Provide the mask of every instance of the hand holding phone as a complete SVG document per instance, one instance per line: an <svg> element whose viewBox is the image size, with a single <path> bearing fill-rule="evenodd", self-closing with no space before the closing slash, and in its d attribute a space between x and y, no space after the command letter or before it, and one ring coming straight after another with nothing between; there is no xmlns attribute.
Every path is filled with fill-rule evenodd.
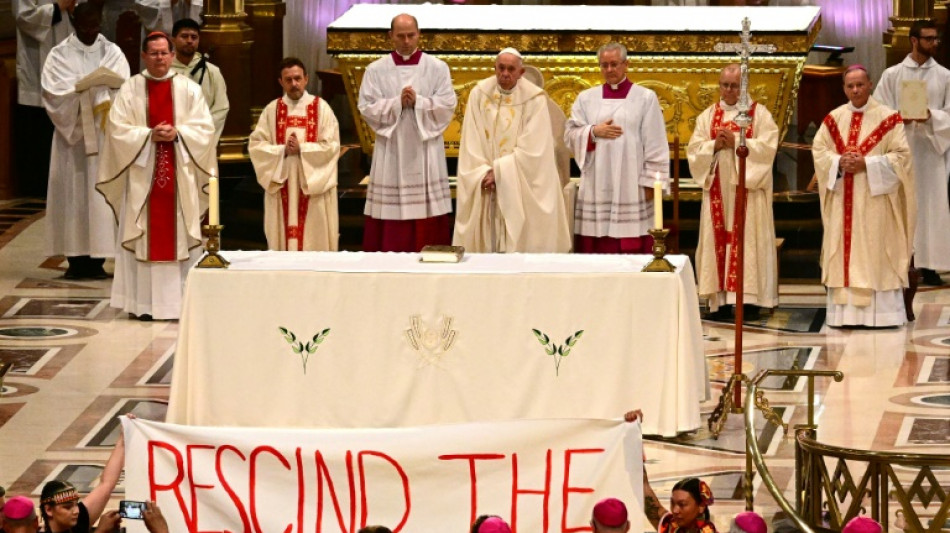
<svg viewBox="0 0 950 533"><path fill-rule="evenodd" d="M119 515L123 518L140 520L144 518L144 513L146 506L146 502L139 501L121 500L119 506Z"/></svg>

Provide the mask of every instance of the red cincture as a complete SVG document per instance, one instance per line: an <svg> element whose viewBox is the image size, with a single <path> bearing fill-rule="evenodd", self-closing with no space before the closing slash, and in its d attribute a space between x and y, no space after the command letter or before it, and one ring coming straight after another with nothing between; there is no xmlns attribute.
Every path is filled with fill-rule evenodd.
<svg viewBox="0 0 950 533"><path fill-rule="evenodd" d="M836 152L841 156L848 151L856 151L865 157L897 124L903 121L898 112L890 115L873 130L864 141L858 144L864 112L853 112L849 129L848 142L844 142L837 124L830 114L826 116L823 122L835 144ZM853 203L854 185L852 173L845 173L843 177L844 181L844 196L843 200L844 216L843 246L844 250L843 272L844 276L844 287L850 287L850 267L853 215Z"/></svg>
<svg viewBox="0 0 950 533"><path fill-rule="evenodd" d="M736 230L736 217L733 215L733 228L731 232L725 230L725 219L719 168L717 163L714 178L709 192L710 196L710 204L713 227L717 270L719 281L719 290L727 290L732 292L736 291L737 249L735 240ZM740 128L732 121L723 124L724 111L717 101L714 109L710 132L710 137L715 138L720 128L725 127L734 132L739 132ZM731 247L727 282L725 257L727 241ZM746 138L752 138L754 134L754 122L746 131ZM753 103L749 111L749 116L753 118L757 103Z"/></svg>
<svg viewBox="0 0 950 533"><path fill-rule="evenodd" d="M297 128L305 128L306 133L304 142L317 142L318 117L319 97L315 97L312 103L308 105L306 117L297 115L288 117L288 108L282 97L277 100L276 119L276 138L277 144L286 145L286 131L288 127ZM285 240L288 244L291 239L297 239L297 251L303 251L303 244L304 230L309 204L309 200L302 195L299 196L298 205L298 217L296 226L290 226L288 213L289 205L288 185L286 181L280 191L281 200L284 217L283 221Z"/></svg>

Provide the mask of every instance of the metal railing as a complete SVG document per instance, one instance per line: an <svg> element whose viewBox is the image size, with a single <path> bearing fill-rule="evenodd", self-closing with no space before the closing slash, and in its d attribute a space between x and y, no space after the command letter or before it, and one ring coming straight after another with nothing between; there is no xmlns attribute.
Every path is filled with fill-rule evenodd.
<svg viewBox="0 0 950 533"><path fill-rule="evenodd" d="M892 519L895 527L907 532L934 533L946 530L950 510L950 455L912 454L859 450L828 445L816 441L817 427L814 418L814 377L831 377L840 382L844 376L840 372L797 370L764 370L747 382L745 417L747 460L745 478L746 508L752 510L752 465L762 477L762 481L776 502L798 529L806 533L839 531L852 518L859 515L867 515L881 523L885 531L891 531ZM808 380L808 419L806 424L796 426L795 473L795 496L794 509L772 477L759 448L755 430L755 408L761 410L767 421L781 426L787 434L788 427L769 406L759 385L767 376L805 376Z"/></svg>

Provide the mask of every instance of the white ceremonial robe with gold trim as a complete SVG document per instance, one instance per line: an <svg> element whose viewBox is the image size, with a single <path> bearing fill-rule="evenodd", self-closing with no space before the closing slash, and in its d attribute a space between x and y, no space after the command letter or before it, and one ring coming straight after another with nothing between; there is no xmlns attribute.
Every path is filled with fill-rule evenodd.
<svg viewBox="0 0 950 533"><path fill-rule="evenodd" d="M862 110L846 104L837 108L826 117L813 142L813 151L824 226L821 262L823 283L828 289L828 325L898 326L907 322L901 289L908 287L908 272L917 217L913 164L903 125L896 111L880 104L872 96ZM840 154L855 147L865 155L867 170L851 175L839 175Z"/></svg>
<svg viewBox="0 0 950 533"><path fill-rule="evenodd" d="M100 67L107 68L125 79L129 78L129 64L119 47L100 35L92 45L86 46L73 34L51 50L42 73L43 99L44 105L55 127L52 146L47 198L47 251L48 255L114 257L116 241L114 218L104 198L95 189L98 177L99 153L104 141L104 129L111 103L117 91L104 86L95 86L82 93L75 92L76 83Z"/></svg>
<svg viewBox="0 0 950 533"><path fill-rule="evenodd" d="M736 192L739 176L735 149L725 148L715 152L715 132L721 127L730 127L739 147L738 129L732 121L739 115L736 107L720 102L703 111L696 119L696 126L688 144L687 153L691 176L703 189L698 246L695 255L699 295L707 299L712 312L723 305L735 303L735 290L727 291L730 277L735 279L735 258L730 234L735 231L734 223ZM777 304L778 292L774 221L772 208L773 182L772 168L778 145L778 129L768 109L762 105L754 105L752 126L745 142L750 152L746 162L747 207L744 234L744 255L743 297L745 303L770 308Z"/></svg>
<svg viewBox="0 0 950 533"><path fill-rule="evenodd" d="M137 315L149 314L158 319L176 319L180 316L182 295L187 272L201 255L201 217L207 209L207 194L208 170L214 163L215 155L213 149L214 127L200 88L193 82L170 71L175 121L178 137L174 143L176 167L177 219L176 262L148 262L148 198L152 185L155 162L155 150L148 121L146 73L135 75L120 88L110 111L106 140L100 161L98 190L105 196L118 221L118 244L111 300L112 306Z"/></svg>
<svg viewBox="0 0 950 533"><path fill-rule="evenodd" d="M463 122L458 167L457 210L453 244L464 246L469 252L491 252L494 243L497 252L568 252L571 248L571 241L555 158L553 137L545 92L529 82L520 79L511 92L504 93L499 89L495 76L479 82L470 93ZM482 181L489 170L494 170L495 193L482 189Z"/></svg>
<svg viewBox="0 0 950 533"><path fill-rule="evenodd" d="M325 101L306 92L299 100L295 101L285 96L271 102L266 106L249 141L249 151L259 183L264 189L264 228L269 250L337 251L339 236L337 185L337 163L340 151L339 126L333 111ZM300 154L285 157L286 141L294 132L299 142ZM310 119L308 107L315 103L317 124L308 127ZM280 119L278 109L286 105L287 119ZM280 120L284 120L283 131L281 135Z"/></svg>

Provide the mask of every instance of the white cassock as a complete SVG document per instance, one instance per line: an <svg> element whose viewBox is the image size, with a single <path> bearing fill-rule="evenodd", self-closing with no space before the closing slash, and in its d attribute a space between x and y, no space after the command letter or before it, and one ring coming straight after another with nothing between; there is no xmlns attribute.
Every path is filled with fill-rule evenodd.
<svg viewBox="0 0 950 533"><path fill-rule="evenodd" d="M849 104L838 107L825 118L814 140L812 147L819 189L824 229L821 258L822 282L828 289L826 322L831 326L854 325L878 327L903 325L906 321L902 289L908 286L908 269L911 257L916 213L913 163L900 115L892 109L880 104L872 97L862 109L856 109ZM865 155L867 170L853 174L838 174L841 154L854 149Z"/></svg>
<svg viewBox="0 0 950 533"><path fill-rule="evenodd" d="M61 42L74 31L66 12L60 13L58 22L54 23L54 16L58 9L55 0L12 0L12 8L17 30L17 43L16 60L18 104L42 107L41 71L47 57L53 47Z"/></svg>
<svg viewBox="0 0 950 533"><path fill-rule="evenodd" d="M526 81L519 81L511 91L501 91L495 76L481 81L471 91L464 114L458 165L457 210L453 244L463 246L470 252L492 252L517 252L567 252L572 248L554 151L554 145L546 95L543 90ZM496 190L494 194L482 188L482 180L490 169L494 172Z"/></svg>
<svg viewBox="0 0 950 533"><path fill-rule="evenodd" d="M213 138L214 126L200 88L188 79L171 71L163 81L170 84L173 106L170 112L179 136L166 153L158 143L152 142L150 122L159 112L149 99L146 73L133 76L119 90L110 112L106 140L100 161L98 190L106 197L118 221L118 242L111 305L135 315L148 314L157 319L177 319L181 312L181 300L187 272L201 254L201 217L207 209L207 187L208 170L214 162ZM153 244L159 241L150 220L163 215L174 217L174 230L163 237L170 241L168 259L156 260ZM153 207L160 190L168 190L169 184L173 186L172 204L163 214Z"/></svg>
<svg viewBox="0 0 950 533"><path fill-rule="evenodd" d="M691 175L703 191L698 246L696 252L696 265L699 295L708 299L712 312L724 304L735 304L737 255L733 246L736 188L738 184L738 160L734 150L726 147L716 152L714 146L719 128L727 127L732 131L738 148L738 128L733 121L738 114L737 108L721 101L705 110L697 117L695 129L689 141L687 152ZM746 162L747 207L744 234L744 264L743 291L745 303L770 308L776 305L778 296L774 222L772 206L773 184L772 168L778 144L778 129L767 107L753 103L750 113L754 121L746 132L746 142L749 152Z"/></svg>
<svg viewBox="0 0 950 533"><path fill-rule="evenodd" d="M428 218L452 212L444 145L443 133L453 118L457 101L448 66L442 61L418 50L407 62L416 64L397 64L393 53L376 60L367 67L359 92L359 111L376 136L364 214L380 220L408 220ZM416 91L415 108L401 108L401 92L408 85Z"/></svg>
<svg viewBox="0 0 950 533"><path fill-rule="evenodd" d="M580 93L574 103L564 136L581 171L581 179L574 212L574 233L583 236L625 239L647 235L652 226L654 214L653 201L646 201L643 187L652 188L658 176L665 186L669 181L669 147L661 108L654 92L625 80L616 87L604 85L591 88ZM617 139L595 139L592 135L592 127L609 119L623 128L623 134Z"/></svg>
<svg viewBox="0 0 950 533"><path fill-rule="evenodd" d="M120 48L100 34L92 45L86 46L74 34L52 49L44 66L42 80L44 105L55 127L52 148L47 198L47 251L48 255L113 257L115 252L115 228L114 219L106 201L95 189L98 177L99 151L104 141L104 127L116 90L103 85L94 86L80 93L75 91L76 83L100 67L108 69L125 79L129 78L129 65Z"/></svg>
<svg viewBox="0 0 950 533"><path fill-rule="evenodd" d="M902 80L925 80L927 85L928 105L931 115L930 119L922 123L911 123L905 126L905 133L913 156L918 203L916 232L914 240L914 259L916 267L937 270L950 270L950 237L947 232L950 227L950 203L948 199L948 173L950 169L950 71L930 58L923 65L919 65L908 55L902 62L887 69L883 74L873 96L882 104L895 109L899 107Z"/></svg>
<svg viewBox="0 0 950 533"><path fill-rule="evenodd" d="M249 141L249 152L259 183L264 189L264 228L269 250L321 251L337 251L339 235L337 196L337 166L340 150L338 122L330 106L322 99L305 92L302 97L295 101L285 96L271 102L266 106ZM286 141L295 133L300 145L300 154L285 157Z"/></svg>
<svg viewBox="0 0 950 533"><path fill-rule="evenodd" d="M177 56L173 58L171 68L177 72L191 79L200 86L214 123L215 129L215 146L220 139L230 107L226 89L226 84L222 74L217 66L207 61L202 54L196 53L189 64L185 65L178 61Z"/></svg>

